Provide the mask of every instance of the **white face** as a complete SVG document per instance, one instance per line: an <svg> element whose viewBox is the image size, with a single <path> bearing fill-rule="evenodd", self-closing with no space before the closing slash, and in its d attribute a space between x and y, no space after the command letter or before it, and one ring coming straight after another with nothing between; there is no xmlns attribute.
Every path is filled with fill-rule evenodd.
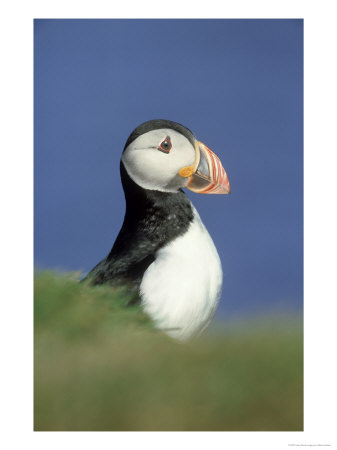
<svg viewBox="0 0 337 450"><path fill-rule="evenodd" d="M133 141L125 150L122 156L122 161L129 176L140 186L146 189L155 190L166 192L177 192L179 188L185 187L190 179L181 177L178 172L184 167L193 165L195 158L195 151L194 147L186 137L174 130L170 129L158 129L143 134ZM165 141L168 136L170 145L165 146ZM165 153L165 147L171 146L169 152ZM162 146L163 151L158 150Z"/></svg>

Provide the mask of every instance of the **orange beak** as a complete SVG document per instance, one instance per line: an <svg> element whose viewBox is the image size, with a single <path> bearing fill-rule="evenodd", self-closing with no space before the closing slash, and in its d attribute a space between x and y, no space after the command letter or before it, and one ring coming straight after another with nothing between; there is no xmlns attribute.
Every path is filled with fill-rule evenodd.
<svg viewBox="0 0 337 450"><path fill-rule="evenodd" d="M227 174L218 157L205 145L199 141L196 140L195 145L196 157L194 165L192 166L185 167L179 171L179 174L184 177L191 177L186 187L190 190L197 193L208 194L229 194L231 191L229 180Z"/></svg>

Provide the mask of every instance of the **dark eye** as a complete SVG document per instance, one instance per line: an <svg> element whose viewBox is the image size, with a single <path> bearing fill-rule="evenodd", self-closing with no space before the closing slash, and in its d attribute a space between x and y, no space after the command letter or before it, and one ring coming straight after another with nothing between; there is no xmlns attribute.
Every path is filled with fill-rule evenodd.
<svg viewBox="0 0 337 450"><path fill-rule="evenodd" d="M172 147L172 145L171 140L169 136L167 136L164 141L163 140L158 148L158 150L159 150L165 153L169 153Z"/></svg>

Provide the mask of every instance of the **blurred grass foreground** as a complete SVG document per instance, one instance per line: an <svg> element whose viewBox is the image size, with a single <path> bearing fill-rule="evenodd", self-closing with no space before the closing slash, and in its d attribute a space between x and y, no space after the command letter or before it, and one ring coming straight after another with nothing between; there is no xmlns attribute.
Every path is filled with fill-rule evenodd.
<svg viewBox="0 0 337 450"><path fill-rule="evenodd" d="M271 431L303 431L303 367L302 324L300 318L280 317L222 327L187 343L177 343L155 329L139 307L124 307L129 299L125 292L107 287L89 287L66 275L56 275L50 272L39 272L35 278L35 348L34 427L36 431Z"/></svg>

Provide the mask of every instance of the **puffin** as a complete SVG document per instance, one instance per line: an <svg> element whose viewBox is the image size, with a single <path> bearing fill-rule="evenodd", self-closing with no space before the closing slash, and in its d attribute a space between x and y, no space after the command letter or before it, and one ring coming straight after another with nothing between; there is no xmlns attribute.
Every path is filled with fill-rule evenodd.
<svg viewBox="0 0 337 450"><path fill-rule="evenodd" d="M186 127L179 123L164 119L157 119L144 122L132 131L125 144L120 163L120 175L125 197L126 207L123 224L109 254L92 269L84 279L92 285L109 284L116 287L124 286L135 294L129 304L140 303L143 310L152 320L155 327L175 339L183 341L201 333L210 323L214 315L220 298L222 286L222 270L220 258L213 242L197 211L183 189L187 189L200 194L229 194L231 190L227 174L219 158Z"/></svg>

